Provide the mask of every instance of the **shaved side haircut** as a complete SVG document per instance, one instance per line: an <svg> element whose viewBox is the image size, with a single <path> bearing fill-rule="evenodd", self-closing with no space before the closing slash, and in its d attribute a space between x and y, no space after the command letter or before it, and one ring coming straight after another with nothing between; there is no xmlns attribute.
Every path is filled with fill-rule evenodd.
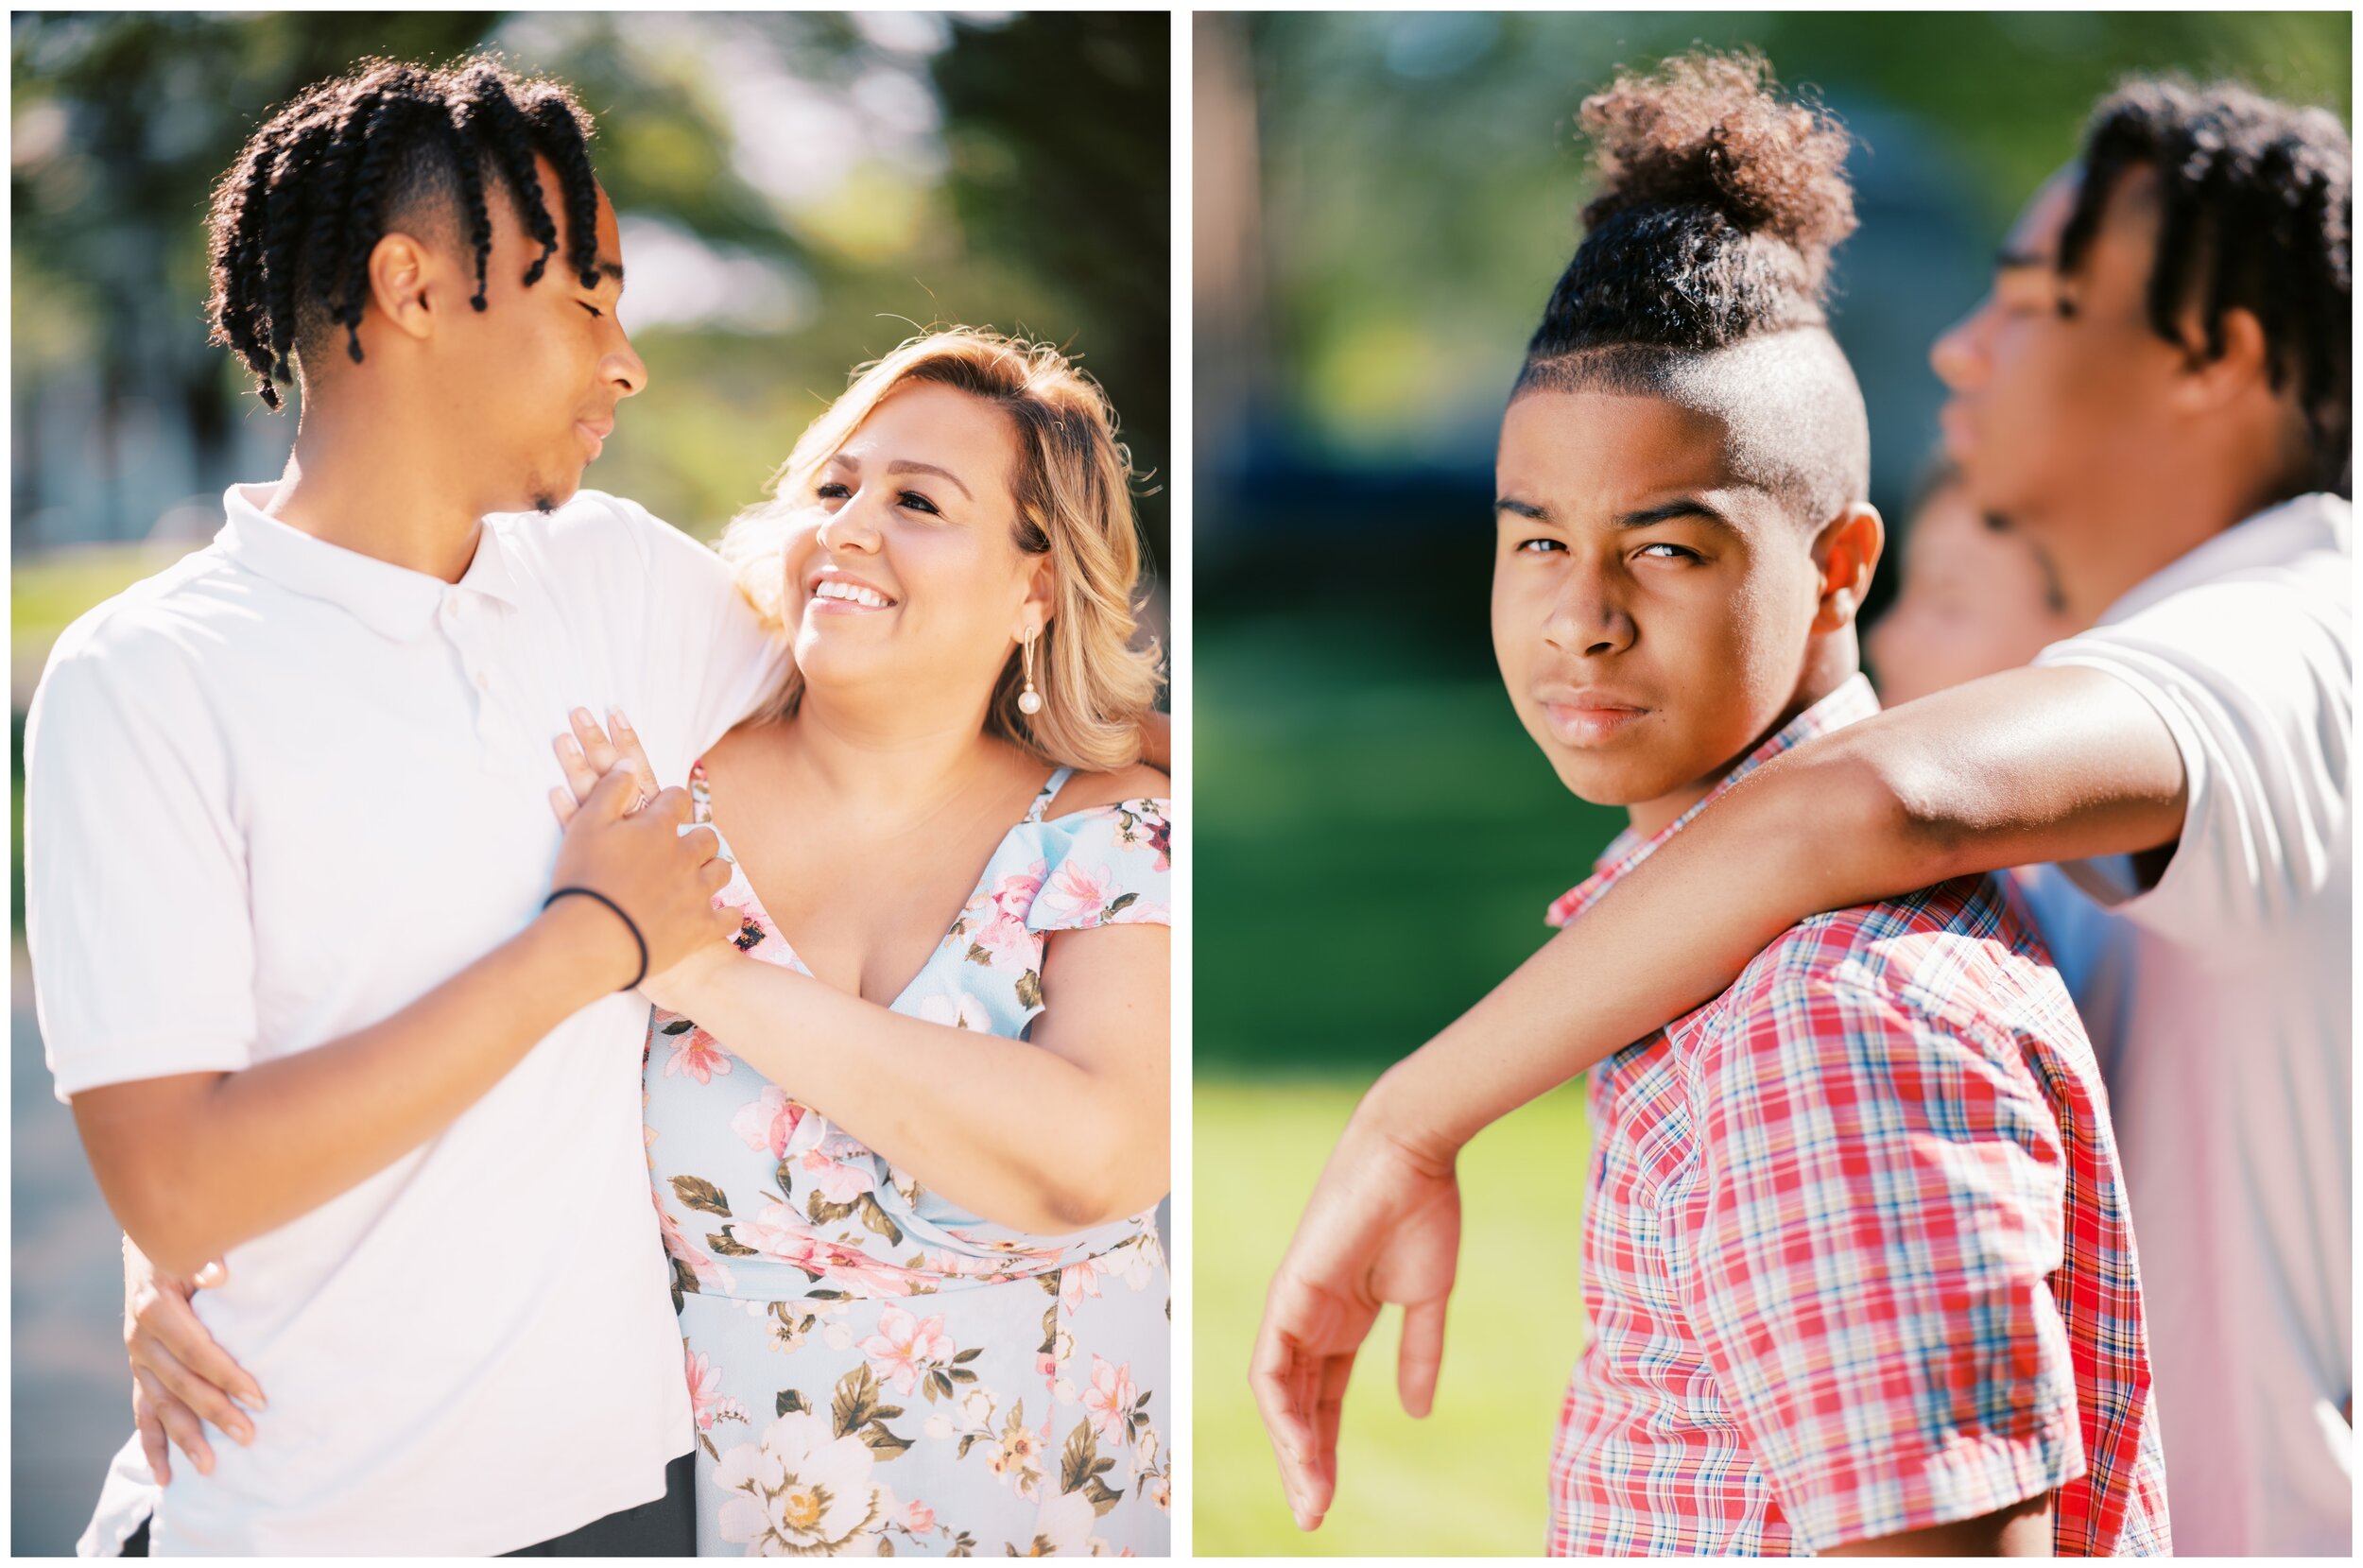
<svg viewBox="0 0 2363 1568"><path fill-rule="evenodd" d="M1599 169L1600 188L1580 215L1587 233L1558 283L1531 341L1511 398L1532 391L1593 391L1660 398L1719 419L1730 431L1735 470L1779 496L1801 522L1817 526L1868 496L1870 466L1867 411L1853 370L1828 330L1825 304L1832 249L1855 229L1852 192L1843 171L1849 136L1823 110L1779 95L1762 56L1745 53L1681 55L1649 74L1627 74L1584 102L1579 120Z"/></svg>

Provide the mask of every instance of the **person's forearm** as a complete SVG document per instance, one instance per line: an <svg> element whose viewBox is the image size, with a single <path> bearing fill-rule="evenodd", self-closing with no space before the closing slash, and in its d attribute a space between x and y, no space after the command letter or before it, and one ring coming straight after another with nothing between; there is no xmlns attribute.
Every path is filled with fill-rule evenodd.
<svg viewBox="0 0 2363 1568"><path fill-rule="evenodd" d="M1164 1192L1163 1162L1145 1157L1164 1142L1139 1124L1143 1108L1113 1082L1031 1042L907 1017L774 964L733 958L705 970L677 1005L733 1053L921 1182L980 1216L1031 1234L1061 1235L1138 1212Z"/></svg>
<svg viewBox="0 0 2363 1568"><path fill-rule="evenodd" d="M631 942L612 915L584 899L561 900L524 932L380 1024L310 1049L228 1074L187 1075L83 1093L73 1099L77 1119L105 1197L127 1233L164 1271L186 1276L235 1247L316 1209L378 1172L446 1128L564 1019L630 978ZM173 1095L174 1115L162 1119L126 1095Z"/></svg>
<svg viewBox="0 0 2363 1568"><path fill-rule="evenodd" d="M1798 801L1789 791L1741 786L1665 844L1595 907L1564 929L1424 1046L1390 1068L1370 1094L1368 1109L1378 1129L1439 1167L1483 1128L1726 989L1757 953L1823 898L1844 907L1843 888L1862 879L1822 857L1786 817ZM1717 862L1733 839L1752 846L1743 869Z"/></svg>
<svg viewBox="0 0 2363 1568"><path fill-rule="evenodd" d="M2048 1490L1982 1517L1823 1548L1817 1555L1830 1557L2050 1557L2055 1555L2052 1494Z"/></svg>
<svg viewBox="0 0 2363 1568"><path fill-rule="evenodd" d="M2030 669L2000 675L1880 715L1768 761L1728 792L1427 1045L1390 1069L1371 1094L1368 1112L1383 1131L1436 1161L1447 1160L1481 1128L1721 992L1778 934L1811 915L1904 894L1947 878L2033 862L2135 852L2173 841L2185 809L2181 764L2169 732L2141 698L2106 674L2079 669Z"/></svg>

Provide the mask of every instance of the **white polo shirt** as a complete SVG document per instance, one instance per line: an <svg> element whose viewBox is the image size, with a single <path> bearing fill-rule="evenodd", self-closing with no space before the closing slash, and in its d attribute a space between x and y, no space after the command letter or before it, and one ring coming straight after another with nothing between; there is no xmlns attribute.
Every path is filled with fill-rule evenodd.
<svg viewBox="0 0 2363 1568"><path fill-rule="evenodd" d="M588 491L553 513L488 517L474 561L457 586L325 543L262 515L271 485L231 489L227 525L211 545L84 615L60 638L27 718L26 830L27 924L42 1031L60 1096L115 1082L250 1064L295 1054L382 1020L525 928L545 896L561 836L545 799L560 775L549 749L573 706L626 709L666 783L774 688L785 661L712 553L631 504ZM639 1085L647 1005L616 994L576 1013L439 1137L304 1217L231 1251L229 1285L196 1297L198 1315L270 1396L251 1449L219 1439L212 1476L184 1464L155 1502L151 1550L167 1554L501 1554L662 1495L664 1465L692 1442L681 1348L648 1185ZM136 1456L118 1463L90 1544L112 1551L145 1512Z"/></svg>
<svg viewBox="0 0 2363 1568"><path fill-rule="evenodd" d="M2107 1076L2139 1254L2176 1551L2184 1555L2348 1555L2352 1548L2352 1434L2337 1408L2352 1394L2352 560L2350 503L2317 493L2256 515L2186 555L2125 596L2093 630L2045 648L2036 663L2102 668L2140 691L2172 730L2190 784L2184 832L2155 887L2137 892L2125 859L2071 865L2033 879L2039 922L2068 937L2062 960Z"/></svg>

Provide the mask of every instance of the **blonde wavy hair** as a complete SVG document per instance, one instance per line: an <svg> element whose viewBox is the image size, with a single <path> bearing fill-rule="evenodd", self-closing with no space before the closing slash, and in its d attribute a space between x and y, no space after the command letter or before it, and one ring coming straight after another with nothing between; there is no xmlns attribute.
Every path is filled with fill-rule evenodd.
<svg viewBox="0 0 2363 1568"><path fill-rule="evenodd" d="M1035 684L1044 706L1030 716L1016 706L1023 682L1020 655L1014 648L997 679L986 729L1054 765L1101 772L1131 765L1142 755L1142 732L1162 682L1162 654L1153 638L1134 646L1144 556L1132 498L1130 455L1117 438L1115 414L1096 382L1050 346L977 329L951 328L915 337L854 373L849 388L802 434L768 488L769 497L733 518L716 545L744 594L775 629L784 623L783 552L791 519L812 504L808 492L818 473L886 398L907 382L936 383L968 393L1008 412L1018 436L1019 456L1012 480L1015 543L1027 555L1048 555L1054 577L1052 612L1036 648ZM802 672L792 669L768 711L772 716L793 715L804 693Z"/></svg>

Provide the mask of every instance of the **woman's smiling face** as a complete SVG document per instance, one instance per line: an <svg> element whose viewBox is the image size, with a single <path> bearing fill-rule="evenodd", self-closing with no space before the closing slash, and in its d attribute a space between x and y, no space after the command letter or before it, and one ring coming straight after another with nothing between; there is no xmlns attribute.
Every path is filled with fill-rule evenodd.
<svg viewBox="0 0 2363 1568"><path fill-rule="evenodd" d="M1570 790L1594 802L1633 806L1635 826L1650 832L1705 792L1776 723L1798 692L1820 596L1820 579L1806 535L1773 494L1734 475L1721 420L1664 399L1597 392L1527 391L1509 405L1498 451L1492 624L1497 661L1519 717Z"/></svg>
<svg viewBox="0 0 2363 1568"><path fill-rule="evenodd" d="M890 392L814 475L784 548L783 612L807 688L825 692L874 684L909 692L970 692L983 703L1026 627L1047 624L1047 559L1019 549L1010 481L1020 458L1017 433L1009 415L978 397L940 384L912 381Z"/></svg>

